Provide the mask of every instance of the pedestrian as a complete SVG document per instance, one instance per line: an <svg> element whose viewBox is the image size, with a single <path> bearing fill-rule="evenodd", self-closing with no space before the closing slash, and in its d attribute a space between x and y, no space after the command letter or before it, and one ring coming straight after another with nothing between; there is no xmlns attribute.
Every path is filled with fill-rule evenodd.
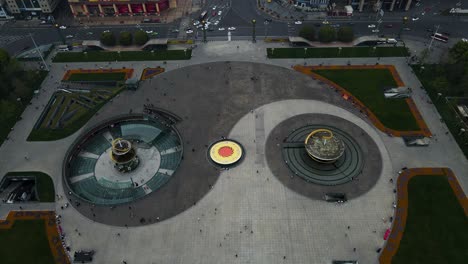
<svg viewBox="0 0 468 264"><path fill-rule="evenodd" d="M390 181L390 183L393 183L393 178L391 178Z"/></svg>
<svg viewBox="0 0 468 264"><path fill-rule="evenodd" d="M353 252L356 252L356 248L353 248Z"/></svg>
<svg viewBox="0 0 468 264"><path fill-rule="evenodd" d="M117 236L120 237L120 233L117 233Z"/></svg>
<svg viewBox="0 0 468 264"><path fill-rule="evenodd" d="M350 226L347 226L348 231L350 228Z"/></svg>

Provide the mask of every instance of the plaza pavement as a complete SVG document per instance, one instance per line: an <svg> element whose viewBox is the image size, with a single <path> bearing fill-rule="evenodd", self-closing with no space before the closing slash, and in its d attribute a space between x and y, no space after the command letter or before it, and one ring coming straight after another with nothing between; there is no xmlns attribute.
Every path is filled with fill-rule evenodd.
<svg viewBox="0 0 468 264"><path fill-rule="evenodd" d="M238 168L220 173L220 178L212 190L195 206L175 217L161 223L130 229L112 227L95 223L70 208L62 212L60 207L66 201L59 201L55 206L64 217L62 224L67 234L67 241L73 249L96 248L96 263L118 263L125 259L131 263L322 263L336 257L356 257L364 263L377 263L375 248L383 246L382 231L390 225L380 219L391 215L391 203L394 197L387 179L402 167L449 167L454 171L464 191L468 192L468 163L452 136L444 133L449 129L442 123L434 106L428 103L429 98L403 58L358 58L351 60L352 64L394 64L406 86L412 87L414 100L434 136L430 146L425 148L407 148L401 138L391 138L369 126L369 122L353 118L360 126L365 127L384 153L388 153L386 166L378 183L369 193L341 206L332 205L304 198L284 188L266 168L257 176L253 178L252 163L254 159L246 159ZM79 132L67 138L52 142L26 142L26 138L65 71L64 64L52 64L51 72L43 84L41 92L26 109L10 136L10 140L4 142L0 149L0 178L8 171L39 170L52 176L58 194L63 194L61 179L61 163L68 146L76 137ZM197 46L190 61L146 62L86 63L69 64L68 68L123 67L135 67L135 76L139 76L145 66L162 66L168 71L187 66L217 61L247 61L271 64L288 68L295 64L323 65L345 65L349 59L293 59L267 60L265 48L280 44L251 43L246 41L231 42L211 42ZM255 110L265 112L265 135L275 123L286 116L318 110L309 104L296 101L272 103ZM248 152L255 153L255 147L251 138L255 131L252 115L246 114L233 129L230 135L239 140ZM0 208L2 219L6 216L4 203ZM347 225L351 226L348 236L344 235ZM279 110L277 118L269 115ZM80 236L73 231L79 228ZM357 253L352 252L353 247L357 247ZM120 231L121 237L115 236Z"/></svg>

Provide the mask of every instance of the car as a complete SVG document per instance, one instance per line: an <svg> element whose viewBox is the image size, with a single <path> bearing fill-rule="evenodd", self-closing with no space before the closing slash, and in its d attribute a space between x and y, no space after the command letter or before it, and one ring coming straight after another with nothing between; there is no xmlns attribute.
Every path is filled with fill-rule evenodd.
<svg viewBox="0 0 468 264"><path fill-rule="evenodd" d="M63 25L58 28L63 30L67 28L67 27Z"/></svg>
<svg viewBox="0 0 468 264"><path fill-rule="evenodd" d="M188 30L187 29L186 34L192 34L193 32L193 30Z"/></svg>
<svg viewBox="0 0 468 264"><path fill-rule="evenodd" d="M217 13L216 11L212 11L212 17L214 17L218 14Z"/></svg>
<svg viewBox="0 0 468 264"><path fill-rule="evenodd" d="M233 31L237 29L234 27L228 27L228 28L229 31Z"/></svg>
<svg viewBox="0 0 468 264"><path fill-rule="evenodd" d="M340 27L340 24L333 24L330 26L336 28Z"/></svg>
<svg viewBox="0 0 468 264"><path fill-rule="evenodd" d="M179 29L173 29L172 28L171 33L179 33Z"/></svg>
<svg viewBox="0 0 468 264"><path fill-rule="evenodd" d="M403 28L404 31L411 31L411 28L405 27L407 28Z"/></svg>
<svg viewBox="0 0 468 264"><path fill-rule="evenodd" d="M111 31L109 30L104 30L103 33L107 33Z"/></svg>
<svg viewBox="0 0 468 264"><path fill-rule="evenodd" d="M214 28L212 27L208 27L207 30L210 31L214 31Z"/></svg>
<svg viewBox="0 0 468 264"><path fill-rule="evenodd" d="M221 16L222 15L222 11L218 11L218 16Z"/></svg>
<svg viewBox="0 0 468 264"><path fill-rule="evenodd" d="M388 28L393 28L393 24L386 24L385 27Z"/></svg>
<svg viewBox="0 0 468 264"><path fill-rule="evenodd" d="M303 22L298 20L294 22L296 25L301 25L302 23Z"/></svg>
<svg viewBox="0 0 468 264"><path fill-rule="evenodd" d="M196 21L192 24L195 26L199 25L200 23L200 21Z"/></svg>
<svg viewBox="0 0 468 264"><path fill-rule="evenodd" d="M219 21L215 21L214 24L216 27L219 23Z"/></svg>
<svg viewBox="0 0 468 264"><path fill-rule="evenodd" d="M89 35L93 35L95 33L91 32L88 32L85 34Z"/></svg>
<svg viewBox="0 0 468 264"><path fill-rule="evenodd" d="M325 20L321 22L323 23L322 24L326 25L330 24L330 22L326 20Z"/></svg>
<svg viewBox="0 0 468 264"><path fill-rule="evenodd" d="M218 27L218 31L224 31L226 29L224 27L220 27L219 29Z"/></svg>
<svg viewBox="0 0 468 264"><path fill-rule="evenodd" d="M67 35L66 38L69 39L73 38L75 36L71 35Z"/></svg>
<svg viewBox="0 0 468 264"><path fill-rule="evenodd" d="M44 20L43 21L42 19L41 24L46 24L48 22Z"/></svg>
<svg viewBox="0 0 468 264"><path fill-rule="evenodd" d="M212 10L216 10L217 6L216 5L212 7Z"/></svg>
<svg viewBox="0 0 468 264"><path fill-rule="evenodd" d="M265 21L271 23L272 21L272 19L271 18L267 18L266 20L265 18Z"/></svg>
<svg viewBox="0 0 468 264"><path fill-rule="evenodd" d="M468 39L464 38L462 38L461 41L464 42L468 42Z"/></svg>
<svg viewBox="0 0 468 264"><path fill-rule="evenodd" d="M151 35L154 36L158 35L158 32L152 32Z"/></svg>
<svg viewBox="0 0 468 264"><path fill-rule="evenodd" d="M412 17L412 21L416 21L420 19L418 18L420 17L414 16Z"/></svg>
<svg viewBox="0 0 468 264"><path fill-rule="evenodd" d="M153 32L153 30L146 30L145 32L148 34L152 34Z"/></svg>
<svg viewBox="0 0 468 264"><path fill-rule="evenodd" d="M373 29L372 31L373 33L377 33L381 31L378 29Z"/></svg>
<svg viewBox="0 0 468 264"><path fill-rule="evenodd" d="M370 24L369 23L368 28L374 28L377 26L374 24Z"/></svg>

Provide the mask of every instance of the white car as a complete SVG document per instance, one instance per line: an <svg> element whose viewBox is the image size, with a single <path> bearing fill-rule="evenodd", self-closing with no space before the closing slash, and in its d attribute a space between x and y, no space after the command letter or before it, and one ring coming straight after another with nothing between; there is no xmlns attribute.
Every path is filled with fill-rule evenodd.
<svg viewBox="0 0 468 264"><path fill-rule="evenodd" d="M212 10L216 10L217 6L215 6L217 5L213 6Z"/></svg>
<svg viewBox="0 0 468 264"><path fill-rule="evenodd" d="M371 31L374 33L379 33L379 29L375 29Z"/></svg>
<svg viewBox="0 0 468 264"><path fill-rule="evenodd" d="M416 21L419 20L419 17L412 17L412 21Z"/></svg>
<svg viewBox="0 0 468 264"><path fill-rule="evenodd" d="M192 34L193 32L193 30L188 30L187 29L186 34Z"/></svg>
<svg viewBox="0 0 468 264"><path fill-rule="evenodd" d="M321 22L323 23L321 24L328 25L330 22L326 20L325 20Z"/></svg>
<svg viewBox="0 0 468 264"><path fill-rule="evenodd" d="M147 34L152 34L153 32L153 30L149 30L145 31Z"/></svg>
<svg viewBox="0 0 468 264"><path fill-rule="evenodd" d="M218 11L218 16L221 16L222 15L222 11Z"/></svg>
<svg viewBox="0 0 468 264"><path fill-rule="evenodd" d="M374 24L370 24L369 23L368 28L374 28L377 26Z"/></svg>
<svg viewBox="0 0 468 264"><path fill-rule="evenodd" d="M66 38L69 39L73 38L75 36L71 35L67 35Z"/></svg>
<svg viewBox="0 0 468 264"><path fill-rule="evenodd" d="M219 23L219 21L215 21L214 24L216 27Z"/></svg>
<svg viewBox="0 0 468 264"><path fill-rule="evenodd" d="M107 30L103 31L103 33L107 33L111 31L110 30Z"/></svg>
<svg viewBox="0 0 468 264"><path fill-rule="evenodd" d="M192 24L195 26L199 25L200 23L200 21L196 21Z"/></svg>
<svg viewBox="0 0 468 264"><path fill-rule="evenodd" d="M298 20L294 22L296 25L301 25L302 23L303 22Z"/></svg>
<svg viewBox="0 0 468 264"><path fill-rule="evenodd" d="M237 29L234 27L228 27L228 28L229 31L233 31Z"/></svg>
<svg viewBox="0 0 468 264"><path fill-rule="evenodd" d="M223 27L217 29L220 31L224 31L226 29Z"/></svg>
<svg viewBox="0 0 468 264"><path fill-rule="evenodd" d="M63 30L67 28L67 27L62 25L63 26L58 27Z"/></svg>

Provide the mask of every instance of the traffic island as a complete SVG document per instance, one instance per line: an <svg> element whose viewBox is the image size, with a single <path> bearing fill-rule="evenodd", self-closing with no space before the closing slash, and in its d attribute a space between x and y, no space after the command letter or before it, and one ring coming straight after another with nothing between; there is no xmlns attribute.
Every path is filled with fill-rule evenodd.
<svg viewBox="0 0 468 264"><path fill-rule="evenodd" d="M314 48L306 47L304 48L267 48L267 57L271 59L301 58L344 58L367 57L405 57L410 55L406 47L340 47Z"/></svg>
<svg viewBox="0 0 468 264"><path fill-rule="evenodd" d="M452 171L447 168L418 168L403 170L397 181L397 202L393 225L387 242L379 258L381 264L392 263L464 263L468 257L468 253L466 249L468 244L468 200ZM422 252L431 252L426 255Z"/></svg>

